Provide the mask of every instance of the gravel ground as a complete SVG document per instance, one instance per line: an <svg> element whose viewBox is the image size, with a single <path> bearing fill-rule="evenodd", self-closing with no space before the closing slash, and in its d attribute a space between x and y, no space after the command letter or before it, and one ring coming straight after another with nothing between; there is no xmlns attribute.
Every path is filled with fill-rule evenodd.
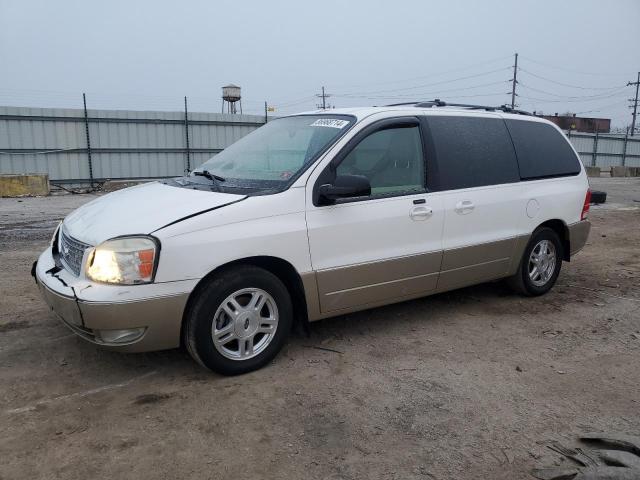
<svg viewBox="0 0 640 480"><path fill-rule="evenodd" d="M72 335L46 308L29 273L30 265L45 246L56 223L68 212L90 199L91 195L67 195L44 198L0 199L0 414L0 479L29 478L152 478L396 479L528 479L531 468L563 464L563 458L546 447L552 439L571 445L579 434L591 430L624 433L640 433L640 255L640 179L592 179L592 188L608 191L609 203L592 209L593 230L585 250L564 266L556 288L542 298L524 298L513 294L498 282L314 323L309 337L295 336L270 367L240 377L226 378L201 370L182 350L130 355L102 351Z"/></svg>

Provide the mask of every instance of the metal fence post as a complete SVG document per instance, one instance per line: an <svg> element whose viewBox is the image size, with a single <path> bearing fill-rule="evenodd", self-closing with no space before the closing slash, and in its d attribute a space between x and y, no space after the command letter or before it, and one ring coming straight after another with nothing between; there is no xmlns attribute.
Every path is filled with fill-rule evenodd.
<svg viewBox="0 0 640 480"><path fill-rule="evenodd" d="M598 144L598 131L596 130L594 139L592 157L592 166L596 166L597 160L598 148L597 150Z"/></svg>
<svg viewBox="0 0 640 480"><path fill-rule="evenodd" d="M186 169L188 172L191 170L190 165L190 153L189 134L188 113L187 102L187 98L185 95L184 100L184 106L185 112L184 123L185 129L186 151Z"/></svg>
<svg viewBox="0 0 640 480"><path fill-rule="evenodd" d="M84 92L83 95L84 117L86 138L87 150L88 161L89 173L90 185L93 189L94 186L93 171L92 165L91 148L90 140L89 121L88 117L86 101L86 96Z"/></svg>

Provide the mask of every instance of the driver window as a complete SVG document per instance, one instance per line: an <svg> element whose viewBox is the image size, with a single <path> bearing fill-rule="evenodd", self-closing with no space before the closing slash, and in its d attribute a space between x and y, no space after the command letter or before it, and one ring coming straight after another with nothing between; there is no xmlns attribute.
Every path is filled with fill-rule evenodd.
<svg viewBox="0 0 640 480"><path fill-rule="evenodd" d="M401 193L424 192L424 161L421 138L418 126L406 127L390 128L374 132L362 140L344 159L337 168L336 174L341 175L348 174L363 175L370 180L372 196Z"/></svg>

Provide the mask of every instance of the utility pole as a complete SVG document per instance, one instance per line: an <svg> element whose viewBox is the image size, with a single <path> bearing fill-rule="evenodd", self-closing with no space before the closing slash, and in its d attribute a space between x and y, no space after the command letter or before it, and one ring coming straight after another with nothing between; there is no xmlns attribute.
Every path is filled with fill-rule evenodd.
<svg viewBox="0 0 640 480"><path fill-rule="evenodd" d="M628 82L626 86L631 86L636 85L635 95L635 99L631 101L633 101L633 112L632 114L633 118L631 128L631 136L633 136L635 132L636 119L637 115L638 103L638 97L640 82L640 72L638 72L637 82Z"/></svg>
<svg viewBox="0 0 640 480"><path fill-rule="evenodd" d="M189 133L188 110L187 102L187 98L185 95L184 100L184 119L185 137L185 141L186 149L185 147L186 159L186 171L189 172L191 171L190 166L190 150Z"/></svg>
<svg viewBox="0 0 640 480"><path fill-rule="evenodd" d="M94 183L92 161L92 156L90 138L89 123L89 119L87 110L86 97L86 93L83 93L83 99L84 117L86 140L87 147L88 165L91 189L94 187Z"/></svg>
<svg viewBox="0 0 640 480"><path fill-rule="evenodd" d="M323 85L322 89L322 93L320 94L316 94L316 97L321 98L322 98L322 103L321 105L317 105L317 107L323 109L323 110L327 109L327 107L326 99L331 96L330 94L326 94L325 92L325 88ZM328 105L329 109L331 105Z"/></svg>
<svg viewBox="0 0 640 480"><path fill-rule="evenodd" d="M518 53L515 53L515 61L514 66L512 83L511 102L511 108L514 109L515 107L516 87L517 83L517 79L518 57Z"/></svg>

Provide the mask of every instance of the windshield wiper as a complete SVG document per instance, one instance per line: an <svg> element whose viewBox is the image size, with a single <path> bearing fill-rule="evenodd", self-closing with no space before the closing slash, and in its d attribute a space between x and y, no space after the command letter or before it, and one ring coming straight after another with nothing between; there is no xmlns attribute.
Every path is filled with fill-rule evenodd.
<svg viewBox="0 0 640 480"><path fill-rule="evenodd" d="M192 173L197 176L202 176L208 178L209 180L221 182L225 182L226 180L225 178L215 174L213 174L207 170L204 170L200 171L193 171Z"/></svg>

